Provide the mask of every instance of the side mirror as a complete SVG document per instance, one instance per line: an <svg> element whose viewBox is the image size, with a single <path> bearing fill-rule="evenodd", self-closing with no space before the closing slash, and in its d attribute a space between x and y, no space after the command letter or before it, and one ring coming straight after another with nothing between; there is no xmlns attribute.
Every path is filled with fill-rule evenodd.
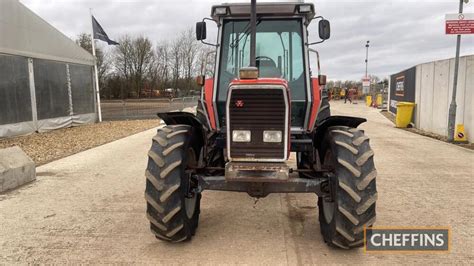
<svg viewBox="0 0 474 266"><path fill-rule="evenodd" d="M325 80L327 80L327 76L325 75L318 75L318 77L319 85L322 86L326 85L327 81Z"/></svg>
<svg viewBox="0 0 474 266"><path fill-rule="evenodd" d="M206 22L202 21L203 22L197 22L196 25L196 38L198 41L205 40L207 36L207 33Z"/></svg>
<svg viewBox="0 0 474 266"><path fill-rule="evenodd" d="M205 76L203 75L201 75L196 78L196 82L198 86L203 87L205 84Z"/></svg>
<svg viewBox="0 0 474 266"><path fill-rule="evenodd" d="M329 39L330 37L330 22L327 20L323 19L319 21L319 35L320 39L325 40Z"/></svg>

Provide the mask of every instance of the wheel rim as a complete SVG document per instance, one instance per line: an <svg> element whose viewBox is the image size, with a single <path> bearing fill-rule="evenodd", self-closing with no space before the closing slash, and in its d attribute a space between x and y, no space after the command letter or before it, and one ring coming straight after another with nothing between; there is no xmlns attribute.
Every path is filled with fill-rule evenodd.
<svg viewBox="0 0 474 266"><path fill-rule="evenodd" d="M324 217L327 223L329 224L333 220L334 214L335 203L334 199L334 195L331 195L332 199L332 201L328 201L325 199L323 199L323 209ZM332 151L328 150L325 155L324 160L324 164L327 166L334 166L333 158L332 155ZM329 182L330 192L334 191L331 187L331 182Z"/></svg>
<svg viewBox="0 0 474 266"><path fill-rule="evenodd" d="M185 197L184 201L186 213L187 217L190 219L192 218L194 214L197 201L197 195L195 194L191 197ZM197 162L194 150L191 148L189 148L187 154L187 169L191 168L196 166ZM189 188L191 188L191 180L188 180Z"/></svg>

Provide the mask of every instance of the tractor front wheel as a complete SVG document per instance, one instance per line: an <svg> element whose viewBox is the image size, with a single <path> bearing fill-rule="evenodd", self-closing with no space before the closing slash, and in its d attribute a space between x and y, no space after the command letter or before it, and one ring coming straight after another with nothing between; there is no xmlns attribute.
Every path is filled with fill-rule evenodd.
<svg viewBox="0 0 474 266"><path fill-rule="evenodd" d="M376 214L375 205L377 198L376 183L375 179L377 174L373 159L374 154L369 145L369 140L360 129L338 126L329 128L324 138L320 152L324 167L328 167L333 170L329 183L330 197L319 197L318 203L321 232L326 243L331 246L347 249L363 246L364 236L364 227L370 226L375 222Z"/></svg>
<svg viewBox="0 0 474 266"><path fill-rule="evenodd" d="M192 179L191 174L197 165L200 148L191 127L186 125L177 125L175 126L167 126L158 130L157 134L153 138L152 146L148 154L148 165L145 173L146 177L146 187L145 196L147 204L147 217L150 222L150 228L152 232L158 239L170 242L180 242L191 239L197 229L200 210L200 204L201 194L196 192L197 180Z"/></svg>

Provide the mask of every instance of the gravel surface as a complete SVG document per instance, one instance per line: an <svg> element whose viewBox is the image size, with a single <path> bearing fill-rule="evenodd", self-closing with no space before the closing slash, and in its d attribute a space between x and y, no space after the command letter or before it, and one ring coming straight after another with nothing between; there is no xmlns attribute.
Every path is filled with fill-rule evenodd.
<svg viewBox="0 0 474 266"><path fill-rule="evenodd" d="M37 166L98 146L111 142L115 140L141 132L158 126L161 121L157 119L151 120L117 121L109 122L105 122L77 127L56 130L45 133L37 133L30 135L4 139L0 139L0 149L13 146L19 146L34 160Z"/></svg>

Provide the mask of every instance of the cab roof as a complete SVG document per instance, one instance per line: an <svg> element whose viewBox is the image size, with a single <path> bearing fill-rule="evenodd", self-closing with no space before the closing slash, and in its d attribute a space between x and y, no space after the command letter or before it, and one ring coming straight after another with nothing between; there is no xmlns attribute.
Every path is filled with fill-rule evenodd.
<svg viewBox="0 0 474 266"><path fill-rule="evenodd" d="M306 17L307 20L310 21L315 17L315 11L313 3L295 2L270 2L258 3L257 1L257 16L296 16L294 15ZM251 7L250 3L224 3L220 5L216 5L212 6L211 16L214 20L218 21L222 17L236 17L249 18L250 16ZM226 9L225 13L221 10ZM220 12L216 12L219 10Z"/></svg>

